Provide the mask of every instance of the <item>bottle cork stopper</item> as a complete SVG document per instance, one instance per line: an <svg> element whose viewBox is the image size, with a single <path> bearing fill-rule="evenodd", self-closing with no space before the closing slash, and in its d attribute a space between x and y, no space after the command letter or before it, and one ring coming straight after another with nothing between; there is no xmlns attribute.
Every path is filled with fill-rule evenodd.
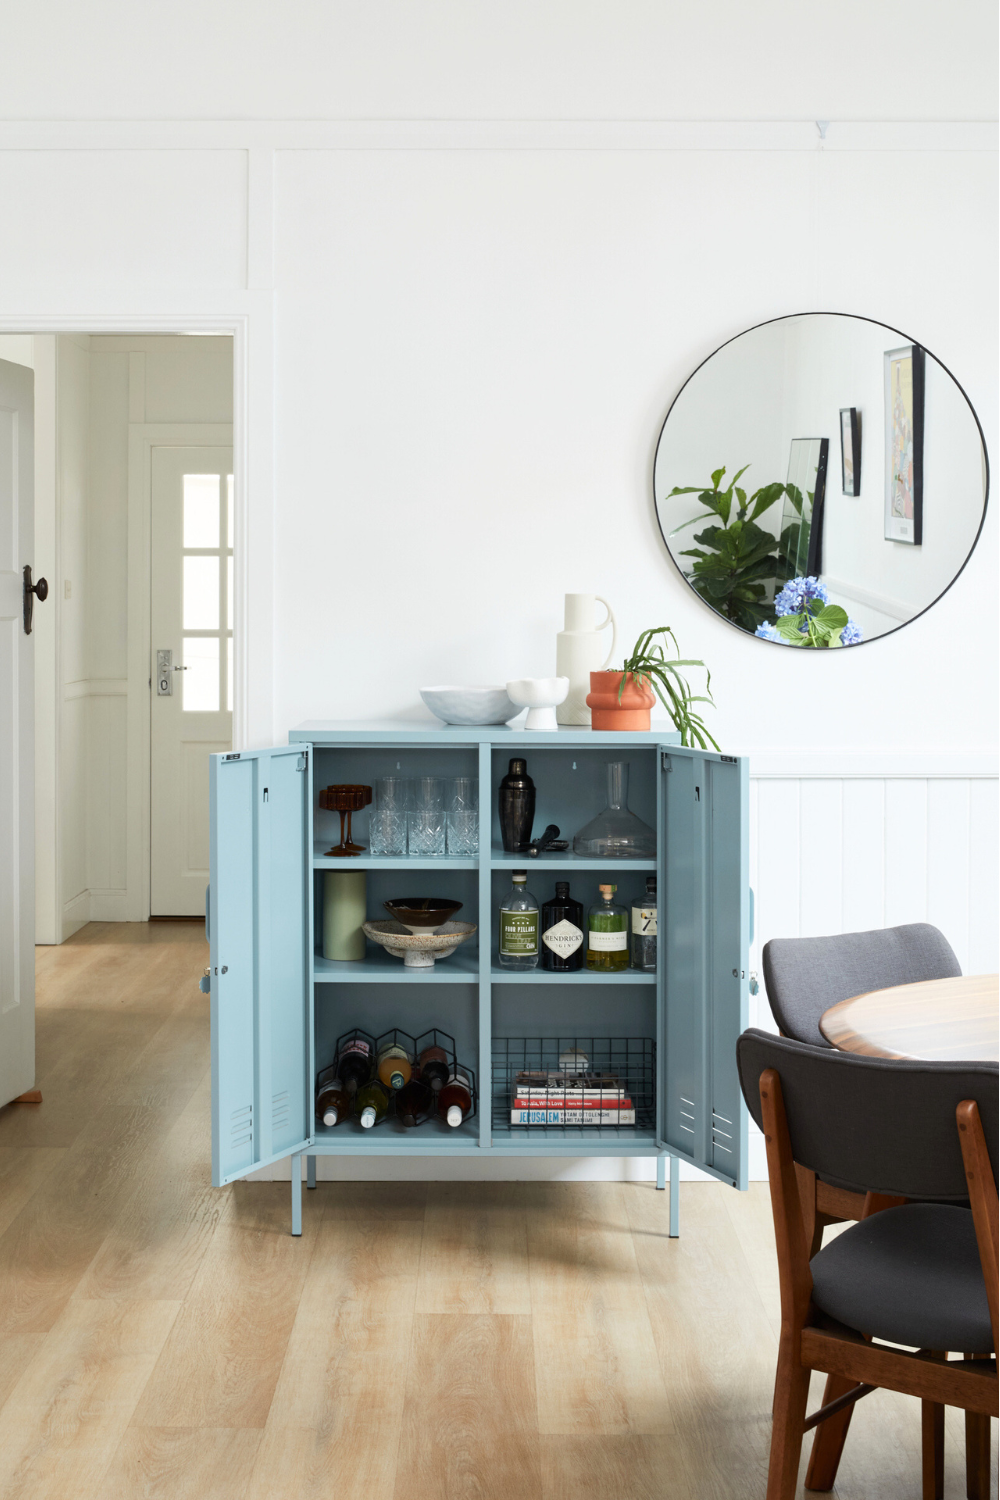
<svg viewBox="0 0 1000 1500"><path fill-rule="evenodd" d="M613 884L601 884L598 889L601 894L613 894L617 891L617 886Z"/></svg>

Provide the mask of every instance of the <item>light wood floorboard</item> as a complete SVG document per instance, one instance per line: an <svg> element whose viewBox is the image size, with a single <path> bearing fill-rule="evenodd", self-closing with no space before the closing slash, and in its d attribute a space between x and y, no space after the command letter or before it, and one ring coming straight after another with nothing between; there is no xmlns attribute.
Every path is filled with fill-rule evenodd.
<svg viewBox="0 0 1000 1500"><path fill-rule="evenodd" d="M0 1108L0 1494L7 1500L314 1500L341 1493L439 1500L763 1500L779 1310L769 1197L763 1183L740 1195L714 1183L681 1184L681 1239L668 1239L668 1197L649 1186L605 1183L324 1183L304 1196L304 1236L290 1238L288 1183L243 1183L211 1189L208 1002L195 987L208 955L200 923L91 924L60 948L38 949L38 1080L44 1103ZM835 1493L842 1500L909 1500L920 1492L918 1403L882 1391L857 1406ZM945 1500L965 1497L963 1417L947 1412Z"/></svg>

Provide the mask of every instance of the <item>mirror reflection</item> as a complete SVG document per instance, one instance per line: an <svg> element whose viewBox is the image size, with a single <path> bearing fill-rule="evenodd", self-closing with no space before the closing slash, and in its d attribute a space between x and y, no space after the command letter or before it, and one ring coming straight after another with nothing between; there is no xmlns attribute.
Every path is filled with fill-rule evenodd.
<svg viewBox="0 0 1000 1500"><path fill-rule="evenodd" d="M807 314L774 320L729 341L694 372L673 403L660 433L654 468L654 495L659 525L672 560L704 602L739 629L777 644L825 649L860 644L899 628L929 607L954 581L975 545L986 504L987 464L976 415L955 379L931 354L884 324L842 314Z"/></svg>

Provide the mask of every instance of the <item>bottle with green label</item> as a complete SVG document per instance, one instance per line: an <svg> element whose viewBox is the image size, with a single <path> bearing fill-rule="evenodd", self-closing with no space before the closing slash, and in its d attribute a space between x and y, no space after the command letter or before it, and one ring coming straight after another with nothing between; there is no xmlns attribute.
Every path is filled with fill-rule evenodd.
<svg viewBox="0 0 1000 1500"><path fill-rule="evenodd" d="M512 890L501 903L499 913L499 964L509 969L530 970L538 966L540 949L540 914L537 899L526 889L527 871L514 871Z"/></svg>
<svg viewBox="0 0 1000 1500"><path fill-rule="evenodd" d="M600 900L588 910L587 970L604 973L625 970L629 967L628 934L628 914L626 909L613 901L617 886L603 883L599 888Z"/></svg>

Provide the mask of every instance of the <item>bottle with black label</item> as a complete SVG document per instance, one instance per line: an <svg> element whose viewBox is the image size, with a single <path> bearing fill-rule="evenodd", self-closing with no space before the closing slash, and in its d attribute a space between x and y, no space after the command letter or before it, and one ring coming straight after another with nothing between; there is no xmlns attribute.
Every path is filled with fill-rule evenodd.
<svg viewBox="0 0 1000 1500"><path fill-rule="evenodd" d="M630 934L632 967L647 972L655 972L657 964L657 881L655 875L646 876L646 891L644 896L634 898L631 904L631 929Z"/></svg>
<svg viewBox="0 0 1000 1500"><path fill-rule="evenodd" d="M585 955L584 936L584 920L582 904L570 896L568 882L556 882L555 896L542 907L542 938L541 961L543 969L552 972L574 972L582 969Z"/></svg>

